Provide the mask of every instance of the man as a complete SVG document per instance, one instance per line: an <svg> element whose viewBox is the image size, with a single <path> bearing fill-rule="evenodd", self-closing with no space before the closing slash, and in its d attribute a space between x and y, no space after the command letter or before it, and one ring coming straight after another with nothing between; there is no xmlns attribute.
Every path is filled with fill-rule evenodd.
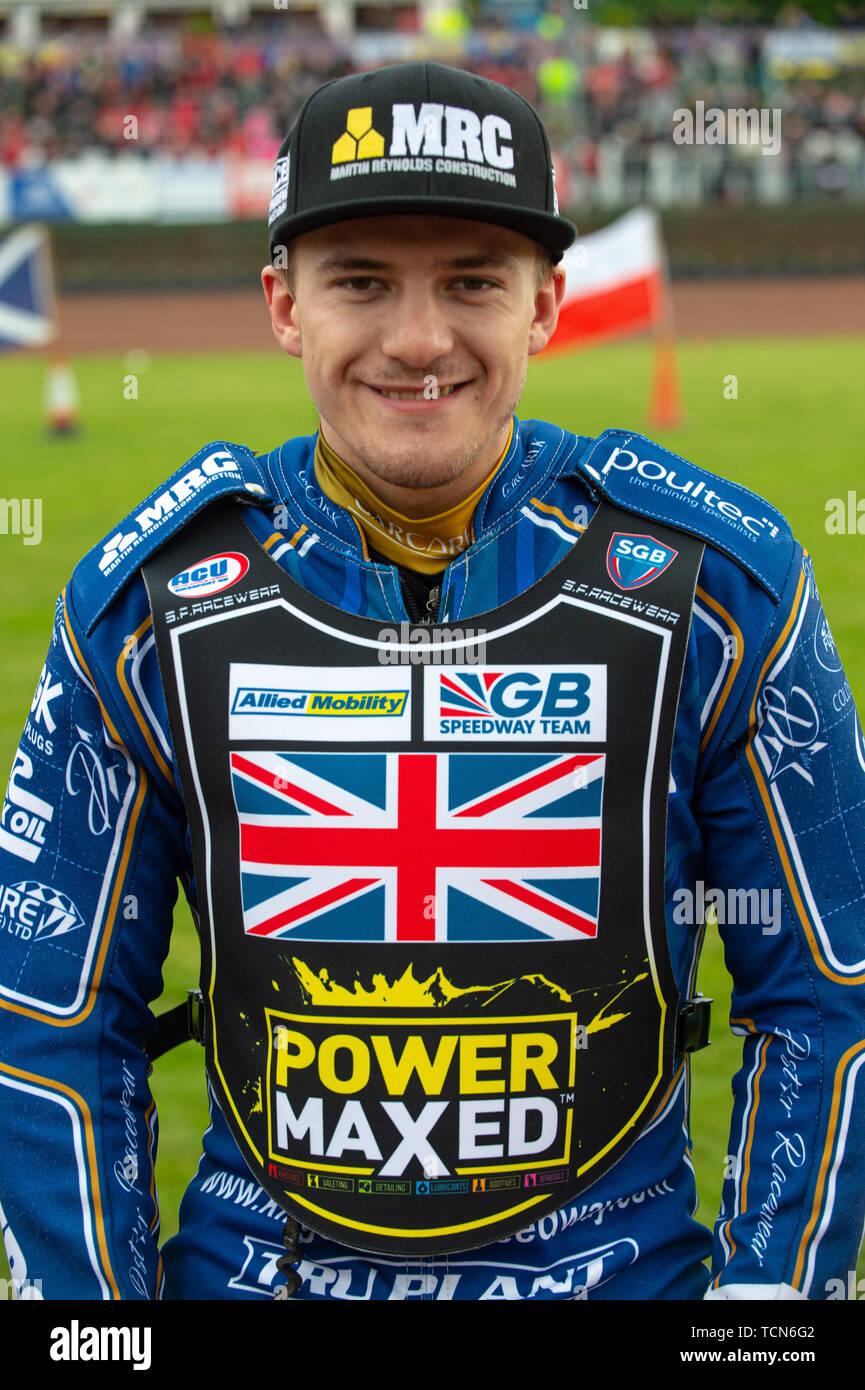
<svg viewBox="0 0 865 1390"><path fill-rule="evenodd" d="M540 421L514 419L528 360L553 334L564 281L556 266L575 231L557 212L547 136L523 99L474 75L420 62L327 83L308 100L277 159L264 286L278 343L302 362L321 430L258 457L239 445L207 444L83 560L59 604L51 648L11 776L0 846L3 891L0 1197L17 1275L39 1272L45 1298L546 1299L820 1298L854 1264L863 1217L863 1123L854 1088L863 1057L861 811L865 750L853 706L832 700L844 680L807 558L772 505L624 430L589 439ZM195 905L203 945L201 1019L214 1106L198 1171L183 1200L180 1233L159 1254L147 1054L169 932L177 876ZM707 901L715 905L735 986L732 1027L744 1037L716 1241L697 1223L687 1124L688 1052L705 1040L705 1013L693 993ZM87 824L76 800L84 774L100 791ZM52 1156L51 1205L45 1203L34 1153Z"/></svg>

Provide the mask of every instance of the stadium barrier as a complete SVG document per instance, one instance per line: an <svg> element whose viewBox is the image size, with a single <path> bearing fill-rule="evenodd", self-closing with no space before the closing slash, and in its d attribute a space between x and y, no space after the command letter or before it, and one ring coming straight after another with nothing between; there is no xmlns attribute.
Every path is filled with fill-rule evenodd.
<svg viewBox="0 0 865 1390"><path fill-rule="evenodd" d="M865 205L799 205L789 208L712 208L666 209L660 217L673 278L753 277L865 273ZM268 253L264 220L195 225L109 224L55 224L51 229L60 292L65 293L154 289L235 288L255 285ZM623 209L583 218L578 207L568 209L583 235L613 220Z"/></svg>

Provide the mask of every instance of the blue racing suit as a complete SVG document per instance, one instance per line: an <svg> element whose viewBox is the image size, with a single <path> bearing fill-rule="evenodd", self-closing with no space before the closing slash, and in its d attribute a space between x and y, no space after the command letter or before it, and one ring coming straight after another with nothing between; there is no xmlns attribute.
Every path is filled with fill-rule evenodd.
<svg viewBox="0 0 865 1390"><path fill-rule="evenodd" d="M602 495L634 514L634 532L649 532L653 518L705 538L675 730L667 823L666 892L669 951L682 998L693 994L707 908L714 905L734 986L731 1027L744 1040L733 1100L722 1207L712 1235L694 1219L696 1196L688 1127L689 1065L683 1060L651 1123L619 1162L579 1198L511 1237L463 1254L404 1261L351 1250L304 1229L298 1299L702 1299L709 1288L748 1296L821 1298L854 1267L865 1214L865 894L862 847L865 824L865 742L807 557L773 506L639 436L611 429L595 440L531 419L515 423L509 450L476 508L472 543L444 572L438 619L463 624L527 590L574 546ZM195 910L195 880L140 563L191 516L217 497L235 496L251 533L301 586L345 611L397 624L408 617L396 567L370 561L354 520L322 495L314 476L315 434L258 456L236 445L210 444L180 469L80 563L58 604L52 640L14 763L0 823L0 1200L11 1271L22 1287L38 1278L45 1299L261 1299L278 1286L284 1214L252 1179L215 1104L197 1171L183 1199L179 1234L161 1250L154 1170L158 1131L143 1041L151 1034L179 878ZM652 588L625 591L611 583L586 598L648 613Z"/></svg>

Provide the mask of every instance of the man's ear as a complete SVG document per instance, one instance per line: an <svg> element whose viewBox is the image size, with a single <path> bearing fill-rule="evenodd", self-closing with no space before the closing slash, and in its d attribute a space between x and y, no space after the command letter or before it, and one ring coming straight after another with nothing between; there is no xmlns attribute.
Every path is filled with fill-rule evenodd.
<svg viewBox="0 0 865 1390"><path fill-rule="evenodd" d="M302 336L296 302L283 277L272 265L266 265L261 272L262 287L269 307L274 335L285 352L298 358L302 357Z"/></svg>
<svg viewBox="0 0 865 1390"><path fill-rule="evenodd" d="M566 276L564 269L560 266L555 266L537 293L535 299L535 315L530 326L528 352L529 356L539 353L547 345L555 330L565 290Z"/></svg>

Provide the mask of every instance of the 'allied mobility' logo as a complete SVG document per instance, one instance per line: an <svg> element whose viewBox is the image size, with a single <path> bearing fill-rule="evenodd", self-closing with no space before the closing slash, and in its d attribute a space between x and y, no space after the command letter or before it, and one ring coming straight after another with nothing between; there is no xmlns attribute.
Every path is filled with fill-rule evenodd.
<svg viewBox="0 0 865 1390"><path fill-rule="evenodd" d="M411 736L411 683L386 668L283 666L254 663L232 663L229 684L229 735L231 739L269 739L274 737L298 739L305 743L364 742L371 736L386 741L408 742Z"/></svg>
<svg viewBox="0 0 865 1390"><path fill-rule="evenodd" d="M678 555L678 551L659 542L651 535L614 532L608 547L606 562L609 575L617 587L626 591L644 587L659 577L669 566Z"/></svg>
<svg viewBox="0 0 865 1390"><path fill-rule="evenodd" d="M329 717L379 717L402 716L408 697L408 691L370 692L366 691L322 690L313 691L294 688L240 687L235 692L230 711L231 715L266 714Z"/></svg>

